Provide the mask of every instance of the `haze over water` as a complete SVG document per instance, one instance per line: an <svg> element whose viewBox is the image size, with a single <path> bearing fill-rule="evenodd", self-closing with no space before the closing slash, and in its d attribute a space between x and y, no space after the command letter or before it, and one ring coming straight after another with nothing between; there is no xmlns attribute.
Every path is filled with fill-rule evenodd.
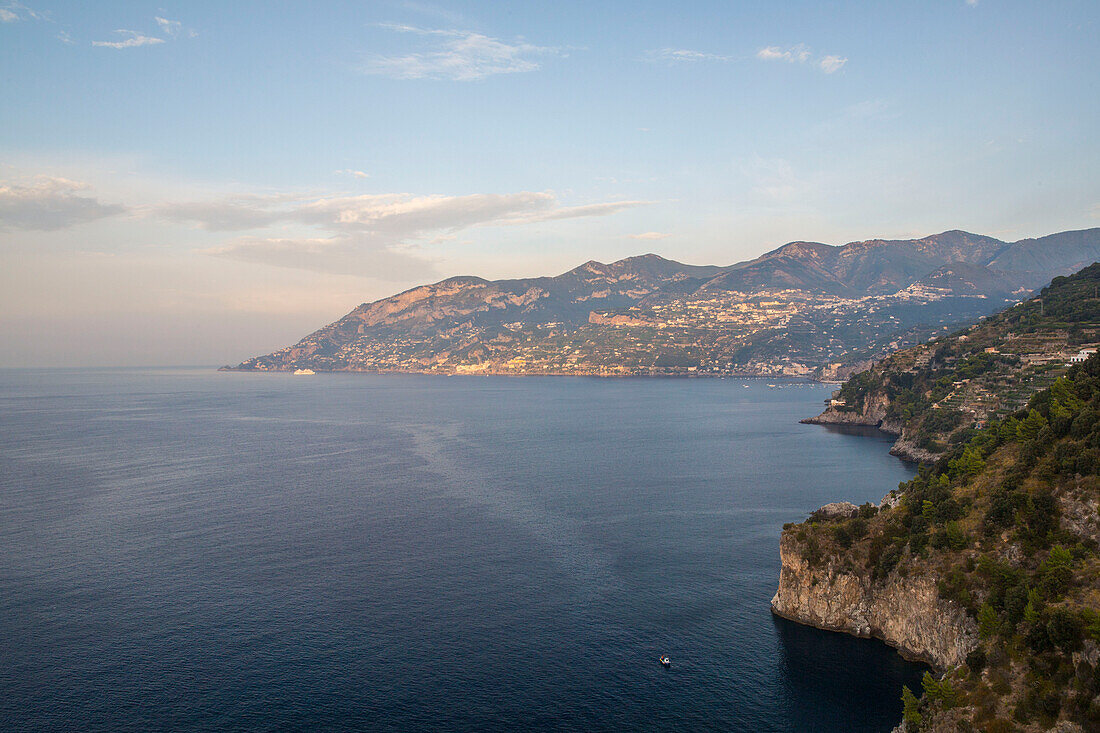
<svg viewBox="0 0 1100 733"><path fill-rule="evenodd" d="M921 671L883 645L774 620L768 609L778 579L780 527L831 500L875 501L913 471L886 453L890 442L879 436L844 434L796 422L816 412L830 389L820 385L732 380L633 380L253 374L168 370L0 371L0 727L31 729L274 729L471 730L503 728L602 730L887 731L900 720L900 685L915 685ZM663 652L673 659L670 671L656 663Z"/></svg>

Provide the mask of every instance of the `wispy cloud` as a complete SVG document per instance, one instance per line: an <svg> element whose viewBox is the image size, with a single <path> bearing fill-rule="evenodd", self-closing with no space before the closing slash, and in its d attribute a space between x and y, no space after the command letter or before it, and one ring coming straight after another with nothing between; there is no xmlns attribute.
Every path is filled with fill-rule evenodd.
<svg viewBox="0 0 1100 733"><path fill-rule="evenodd" d="M427 278L436 275L435 266L431 261L413 252L387 247L379 247L376 243L354 236L342 235L328 238L274 238L242 237L221 246L202 250L203 254L245 262L324 273L347 275L352 274L381 280L402 281Z"/></svg>
<svg viewBox="0 0 1100 733"><path fill-rule="evenodd" d="M161 31L169 36L177 36L182 30L182 23L179 21L167 19L159 16L155 16L154 19Z"/></svg>
<svg viewBox="0 0 1100 733"><path fill-rule="evenodd" d="M546 211L533 212L522 216L507 220L502 223L515 224L520 224L586 217L607 216L627 209L654 203L649 201L632 200L598 203L568 207L552 208Z"/></svg>
<svg viewBox="0 0 1100 733"><path fill-rule="evenodd" d="M649 60L673 63L693 62L704 61L729 61L731 57L722 55L685 49L666 48L647 51L646 55Z"/></svg>
<svg viewBox="0 0 1100 733"><path fill-rule="evenodd" d="M296 220L338 231L356 231L393 239L416 238L429 231L456 230L509 218L517 215L549 208L554 200L550 194L521 192L513 194L476 194L464 196L414 196L406 194L368 195L326 198L311 202L292 212Z"/></svg>
<svg viewBox="0 0 1100 733"><path fill-rule="evenodd" d="M818 66L827 74L833 73L843 67L847 62L847 58L833 55L827 55L818 62Z"/></svg>
<svg viewBox="0 0 1100 733"><path fill-rule="evenodd" d="M535 71L540 68L537 58L560 53L558 49L530 44L523 40L507 41L468 31L427 29L406 25L385 24L378 26L388 30L421 37L426 47L418 51L401 55L371 55L366 58L360 68L364 73L400 79L431 79L465 81L476 81L492 75Z"/></svg>
<svg viewBox="0 0 1100 733"><path fill-rule="evenodd" d="M826 55L816 60L810 48L803 44L798 44L791 47L769 46L759 49L756 54L757 59L768 61L778 61L793 64L802 64L810 62L826 74L831 74L837 71L847 63L847 58L834 55Z"/></svg>
<svg viewBox="0 0 1100 733"><path fill-rule="evenodd" d="M7 23L14 23L19 21L28 19L37 20L50 20L50 14L43 11L38 11L18 2L7 2L0 5L0 22Z"/></svg>
<svg viewBox="0 0 1100 733"><path fill-rule="evenodd" d="M264 228L287 218L288 213L277 208L287 200L280 196L233 196L222 200L198 202L169 202L154 208L155 213L165 219L176 223L191 224L208 231L240 231Z"/></svg>
<svg viewBox="0 0 1100 733"><path fill-rule="evenodd" d="M561 207L554 194L543 192L520 192L510 194L476 194L461 196L394 194L370 194L355 196L333 196L309 199L288 195L258 196L235 196L213 201L167 203L155 208L155 213L163 218L180 223L187 223L211 231L229 231L262 228L282 221L315 226L331 232L360 232L398 241L418 238L432 231L455 231L476 226L495 224L510 225L607 215L649 203L644 201L615 201Z"/></svg>
<svg viewBox="0 0 1100 733"><path fill-rule="evenodd" d="M183 37L193 38L197 35L194 31L184 27L181 21L173 20L160 16L153 17L161 35L146 35L142 32L132 30L120 29L113 32L124 37L120 40L114 41L93 41L92 46L120 49L162 44L168 40Z"/></svg>
<svg viewBox="0 0 1100 733"><path fill-rule="evenodd" d="M810 58L811 54L810 50L804 45L800 44L795 46L784 48L776 46L770 46L762 48L756 54L758 59L765 60L774 60L783 61L789 63L802 63L806 61Z"/></svg>
<svg viewBox="0 0 1100 733"><path fill-rule="evenodd" d="M354 264L359 275L372 268L389 268L393 279L406 279L406 268L424 268L426 261L409 248L453 239L456 232L483 226L512 226L586 217L605 216L648 203L641 201L619 201L563 206L552 193L525 191L507 194L476 194L460 196L385 194L305 198L288 195L260 196L236 196L214 201L163 204L154 211L163 218L210 231L238 231L266 228L276 224L306 226L327 236L286 237L250 236L234 240L207 253L255 262L327 272L346 272Z"/></svg>
<svg viewBox="0 0 1100 733"><path fill-rule="evenodd" d="M649 232L628 235L629 239L642 240L659 240L668 238L673 236L669 233L651 231Z"/></svg>
<svg viewBox="0 0 1100 733"><path fill-rule="evenodd" d="M333 172L338 175L348 175L358 179L365 179L370 177L369 173L363 171L352 169L341 169Z"/></svg>
<svg viewBox="0 0 1100 733"><path fill-rule="evenodd" d="M39 176L30 185L0 184L0 224L6 228L29 230L58 230L122 213L127 209L120 205L102 203L94 197L78 195L77 192L89 189L87 184L62 178Z"/></svg>
<svg viewBox="0 0 1100 733"><path fill-rule="evenodd" d="M93 41L92 46L120 49L160 44L165 42L164 38L153 37L144 35L136 31L119 29L113 32L120 35L125 36L123 40L115 41Z"/></svg>

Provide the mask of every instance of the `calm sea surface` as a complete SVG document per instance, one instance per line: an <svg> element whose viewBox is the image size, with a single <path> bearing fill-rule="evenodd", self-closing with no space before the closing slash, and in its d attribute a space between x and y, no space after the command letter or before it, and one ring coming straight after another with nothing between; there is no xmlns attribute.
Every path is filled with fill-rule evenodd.
<svg viewBox="0 0 1100 733"><path fill-rule="evenodd" d="M829 389L818 385L732 380L630 380L250 374L167 370L0 371L0 729L189 730L596 730L886 731L900 719L900 686L915 683L921 671L881 644L801 627L772 617L781 526L832 500L874 501L911 474L882 437L838 433L796 422L818 410ZM666 652L674 661L669 671L656 662Z"/></svg>

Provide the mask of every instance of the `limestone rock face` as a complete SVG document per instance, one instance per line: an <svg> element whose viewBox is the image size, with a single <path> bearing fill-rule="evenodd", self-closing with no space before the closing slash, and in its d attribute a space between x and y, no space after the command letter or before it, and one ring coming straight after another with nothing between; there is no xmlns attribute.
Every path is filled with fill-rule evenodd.
<svg viewBox="0 0 1100 733"><path fill-rule="evenodd" d="M879 510L886 510L891 509L901 504L903 494L896 490L890 490L882 499L879 505Z"/></svg>
<svg viewBox="0 0 1100 733"><path fill-rule="evenodd" d="M823 413L815 417L806 419L801 422L812 424L856 425L878 427L888 432L900 433L900 429L895 432L889 429L896 426L890 424L886 417L886 412L889 405L889 399L885 394L875 391L868 396L862 410L843 411L833 407L827 408Z"/></svg>
<svg viewBox="0 0 1100 733"><path fill-rule="evenodd" d="M824 519L844 519L854 517L859 512L859 508L855 504L846 501L829 503L823 506L814 513Z"/></svg>
<svg viewBox="0 0 1100 733"><path fill-rule="evenodd" d="M772 601L772 609L777 615L815 627L880 639L895 647L907 657L923 660L942 670L963 664L967 654L978 645L977 624L958 605L939 599L936 578L929 574L901 577L895 572L883 579L872 580L870 570L843 570L831 561L824 561L820 567L810 565L804 556L794 530L785 530L781 540L781 568L779 588Z"/></svg>
<svg viewBox="0 0 1100 733"><path fill-rule="evenodd" d="M901 435L895 442L890 451L891 454L908 461L924 463L934 463L941 455L921 448L914 441L903 435ZM898 430L896 434L902 433Z"/></svg>

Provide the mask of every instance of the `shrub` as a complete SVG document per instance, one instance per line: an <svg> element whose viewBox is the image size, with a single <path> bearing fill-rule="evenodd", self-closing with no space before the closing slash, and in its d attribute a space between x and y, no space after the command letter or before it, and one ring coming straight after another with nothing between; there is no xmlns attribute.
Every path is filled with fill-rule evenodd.
<svg viewBox="0 0 1100 733"><path fill-rule="evenodd" d="M954 550L962 550L968 543L967 538L957 521L950 521L945 526L945 532L947 545Z"/></svg>
<svg viewBox="0 0 1100 733"><path fill-rule="evenodd" d="M1051 643L1067 653L1075 651L1081 647L1084 634L1084 622L1080 616L1065 608L1056 608L1052 613L1046 628L1047 635Z"/></svg>

